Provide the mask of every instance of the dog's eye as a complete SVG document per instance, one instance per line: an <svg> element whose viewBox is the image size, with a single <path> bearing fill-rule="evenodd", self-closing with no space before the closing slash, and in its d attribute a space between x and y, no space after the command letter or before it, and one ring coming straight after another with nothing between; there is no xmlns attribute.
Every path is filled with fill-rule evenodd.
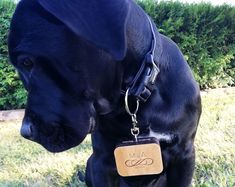
<svg viewBox="0 0 235 187"><path fill-rule="evenodd" d="M24 60L23 65L28 68L31 68L33 65L33 61L31 59L27 58L25 59Z"/></svg>
<svg viewBox="0 0 235 187"><path fill-rule="evenodd" d="M25 69L30 70L32 69L34 64L32 60L30 58L26 58L22 61L22 65L23 65Z"/></svg>

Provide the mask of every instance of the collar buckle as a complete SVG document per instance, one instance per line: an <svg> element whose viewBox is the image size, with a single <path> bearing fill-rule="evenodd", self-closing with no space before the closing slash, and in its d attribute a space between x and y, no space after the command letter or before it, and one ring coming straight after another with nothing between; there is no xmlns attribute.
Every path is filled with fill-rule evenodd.
<svg viewBox="0 0 235 187"><path fill-rule="evenodd" d="M142 77L139 82L139 85L134 84L132 87L132 88L136 87L134 94L133 92L132 94L140 100L144 102L149 98L151 94L155 87L156 78L160 71L156 64L154 62L153 55L151 54L147 54L145 60L145 68L144 66Z"/></svg>

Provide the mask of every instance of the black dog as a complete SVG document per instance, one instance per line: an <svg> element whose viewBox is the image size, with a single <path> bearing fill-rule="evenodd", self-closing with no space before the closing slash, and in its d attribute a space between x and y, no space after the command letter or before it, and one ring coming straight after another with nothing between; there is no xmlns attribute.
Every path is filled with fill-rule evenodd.
<svg viewBox="0 0 235 187"><path fill-rule="evenodd" d="M11 62L17 69L25 87L28 91L28 101L21 131L22 136L43 145L46 149L52 152L60 152L80 144L88 133L92 131L93 153L87 163L86 182L88 186L100 187L130 187L147 186L162 187L167 186L182 187L189 186L191 182L195 163L194 144L194 139L201 111L200 96L199 89L186 62L177 46L169 39L158 32L152 22L140 7L131 0L22 0L18 5L12 20L9 35L9 53ZM132 111L135 106L136 100L141 101L137 115L140 131L139 137L147 137L152 136L160 141L164 169L160 174L129 177L122 177L118 175L114 159L114 149L120 141L134 139L129 131L132 127L131 118L125 110L124 95L129 87L129 104Z"/></svg>

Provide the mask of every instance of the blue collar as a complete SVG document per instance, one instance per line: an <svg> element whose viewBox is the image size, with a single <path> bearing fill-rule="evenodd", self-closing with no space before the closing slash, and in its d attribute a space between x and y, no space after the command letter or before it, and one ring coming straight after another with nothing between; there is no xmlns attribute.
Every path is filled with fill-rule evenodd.
<svg viewBox="0 0 235 187"><path fill-rule="evenodd" d="M127 91L129 88L129 95L132 96L141 101L144 102L150 97L152 92L155 88L155 84L158 73L159 75L160 70L155 59L155 54L157 42L156 36L152 22L149 17L150 16L147 16L150 26L153 38L151 47L150 51L146 54L141 66L139 70L132 81L131 82L126 88ZM126 90L122 90L121 93L125 95Z"/></svg>

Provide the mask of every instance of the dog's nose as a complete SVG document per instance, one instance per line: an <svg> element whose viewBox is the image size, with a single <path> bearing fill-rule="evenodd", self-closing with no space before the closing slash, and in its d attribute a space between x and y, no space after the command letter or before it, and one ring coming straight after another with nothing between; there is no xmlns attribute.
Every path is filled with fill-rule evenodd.
<svg viewBox="0 0 235 187"><path fill-rule="evenodd" d="M32 122L28 119L24 119L22 125L20 132L23 137L27 139L33 139Z"/></svg>

